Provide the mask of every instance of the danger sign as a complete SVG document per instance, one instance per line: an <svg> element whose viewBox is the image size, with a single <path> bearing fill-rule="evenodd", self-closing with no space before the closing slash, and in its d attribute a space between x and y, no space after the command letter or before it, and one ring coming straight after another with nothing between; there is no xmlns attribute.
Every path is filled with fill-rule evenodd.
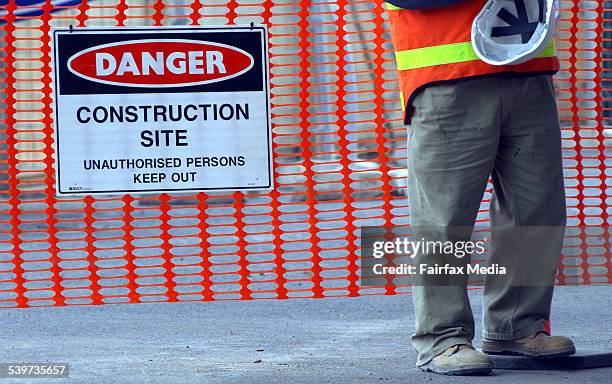
<svg viewBox="0 0 612 384"><path fill-rule="evenodd" d="M144 193L223 190L268 190L272 188L270 111L269 104L267 34L265 26L229 26L209 28L115 28L57 29L53 31L53 44L57 194L64 195Z"/></svg>

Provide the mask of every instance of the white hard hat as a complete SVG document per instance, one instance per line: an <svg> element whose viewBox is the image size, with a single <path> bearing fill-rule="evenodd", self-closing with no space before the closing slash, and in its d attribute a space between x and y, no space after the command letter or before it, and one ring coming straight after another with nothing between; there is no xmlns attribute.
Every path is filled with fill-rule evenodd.
<svg viewBox="0 0 612 384"><path fill-rule="evenodd" d="M471 34L473 47L478 57L485 62L492 65L509 65L523 63L535 57L546 48L553 37L558 15L558 5L557 0L488 0L484 7L474 20Z"/></svg>

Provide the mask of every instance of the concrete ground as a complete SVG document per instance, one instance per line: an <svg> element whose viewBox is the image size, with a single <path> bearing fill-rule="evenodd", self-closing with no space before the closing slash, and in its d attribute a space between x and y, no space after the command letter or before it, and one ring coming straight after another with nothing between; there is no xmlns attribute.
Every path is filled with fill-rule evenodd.
<svg viewBox="0 0 612 384"><path fill-rule="evenodd" d="M69 362L70 379L0 379L1 383L81 383L96 384L125 383L250 383L403 383L556 383L612 383L612 368L572 371L497 371L490 377L445 377L416 371L414 367L415 355L409 344L414 317L409 294L389 297L338 298L277 301L224 301L208 303L174 303L0 310L1 347L0 362ZM589 287L558 287L555 294L553 324L553 333L573 336L579 348L612 350L612 286ZM471 292L474 313L480 313L481 303L479 292Z"/></svg>

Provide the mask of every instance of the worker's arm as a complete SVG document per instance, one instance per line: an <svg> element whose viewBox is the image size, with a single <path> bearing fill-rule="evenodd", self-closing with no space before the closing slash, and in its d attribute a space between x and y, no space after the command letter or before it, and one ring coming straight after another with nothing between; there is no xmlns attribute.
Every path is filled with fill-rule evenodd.
<svg viewBox="0 0 612 384"><path fill-rule="evenodd" d="M443 7L451 5L465 1L466 0L387 0L385 1L402 9L419 10L437 8Z"/></svg>

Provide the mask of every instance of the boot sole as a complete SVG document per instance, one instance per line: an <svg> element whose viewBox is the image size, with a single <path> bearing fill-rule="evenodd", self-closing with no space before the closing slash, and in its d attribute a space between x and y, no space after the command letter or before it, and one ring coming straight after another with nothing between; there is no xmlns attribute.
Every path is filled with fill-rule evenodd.
<svg viewBox="0 0 612 384"><path fill-rule="evenodd" d="M551 359L573 355L576 351L575 346L561 348L545 351L533 352L517 346L512 342L502 342L496 341L494 346L483 339L482 348L483 353L491 355L502 355L521 356L542 359Z"/></svg>
<svg viewBox="0 0 612 384"><path fill-rule="evenodd" d="M442 375L457 376L479 376L490 375L492 372L492 366L483 364L481 365L476 365L463 368L453 369L442 369L433 367L425 366L418 367L419 370L426 372L430 372Z"/></svg>

